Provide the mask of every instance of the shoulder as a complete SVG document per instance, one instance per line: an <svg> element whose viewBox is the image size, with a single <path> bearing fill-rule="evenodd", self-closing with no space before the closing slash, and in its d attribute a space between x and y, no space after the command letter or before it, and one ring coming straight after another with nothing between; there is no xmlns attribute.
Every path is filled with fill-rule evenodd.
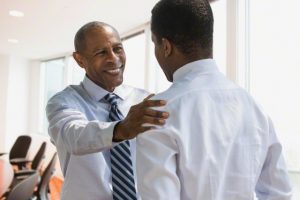
<svg viewBox="0 0 300 200"><path fill-rule="evenodd" d="M82 101L81 99L83 99L83 94L80 92L82 89L80 85L72 85L65 88L65 89L57 93L50 98L47 103L46 110L46 111L48 114L54 112L65 109L69 108L73 108L77 107L78 103Z"/></svg>
<svg viewBox="0 0 300 200"><path fill-rule="evenodd" d="M143 95L147 95L150 93L145 90L140 88L138 88L131 86L123 84L121 87L120 85L120 87L130 93L134 93Z"/></svg>
<svg viewBox="0 0 300 200"><path fill-rule="evenodd" d="M81 87L77 85L71 85L69 86L68 86L63 90L59 92L54 95L49 99L48 104L51 103L59 103L70 102L74 97L78 96L78 89Z"/></svg>
<svg viewBox="0 0 300 200"><path fill-rule="evenodd" d="M178 85L172 84L168 89L162 92L158 93L150 99L157 100L164 100L168 102L168 103L171 102L175 101L183 96L186 91L182 87L178 87Z"/></svg>
<svg viewBox="0 0 300 200"><path fill-rule="evenodd" d="M119 87L124 91L125 91L126 95L125 94L126 98L133 98L137 100L137 101L141 101L145 98L150 94L149 92L143 89L134 87L127 85L123 85Z"/></svg>

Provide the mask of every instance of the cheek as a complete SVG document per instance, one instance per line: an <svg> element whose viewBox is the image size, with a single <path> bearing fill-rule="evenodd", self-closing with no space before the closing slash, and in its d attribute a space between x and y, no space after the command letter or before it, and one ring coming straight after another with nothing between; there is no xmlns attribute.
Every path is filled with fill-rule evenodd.
<svg viewBox="0 0 300 200"><path fill-rule="evenodd" d="M125 51L121 56L121 61L124 65L126 62L126 56Z"/></svg>
<svg viewBox="0 0 300 200"><path fill-rule="evenodd" d="M160 58L162 58L160 53L157 49L155 52L155 56L157 60L160 65L162 64L162 59Z"/></svg>
<svg viewBox="0 0 300 200"><path fill-rule="evenodd" d="M158 51L156 49L154 53L157 61L160 62L159 55Z"/></svg>
<svg viewBox="0 0 300 200"><path fill-rule="evenodd" d="M119 60L120 63L121 61L122 65L125 65L126 61L126 56L125 52L121 52L123 53L118 54L118 56L117 56Z"/></svg>
<svg viewBox="0 0 300 200"><path fill-rule="evenodd" d="M101 62L97 61L96 61L92 63L89 63L89 65L87 69L86 70L87 74L91 77L91 76L97 79L101 79L102 77L102 67Z"/></svg>
<svg viewBox="0 0 300 200"><path fill-rule="evenodd" d="M90 66L94 71L101 72L101 71L104 67L104 63L103 60L99 59L95 59L91 64L90 62Z"/></svg>

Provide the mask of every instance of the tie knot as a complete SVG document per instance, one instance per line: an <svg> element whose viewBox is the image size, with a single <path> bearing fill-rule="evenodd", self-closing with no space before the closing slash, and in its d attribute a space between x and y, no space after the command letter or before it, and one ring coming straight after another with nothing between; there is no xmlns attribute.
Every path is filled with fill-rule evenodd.
<svg viewBox="0 0 300 200"><path fill-rule="evenodd" d="M104 96L104 100L108 102L109 104L113 105L117 105L117 101L119 97L115 94L113 93L108 93L108 94Z"/></svg>

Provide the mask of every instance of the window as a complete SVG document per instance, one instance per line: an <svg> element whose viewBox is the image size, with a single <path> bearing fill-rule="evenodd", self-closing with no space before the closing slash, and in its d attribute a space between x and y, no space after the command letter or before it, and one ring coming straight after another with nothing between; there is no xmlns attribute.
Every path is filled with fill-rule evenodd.
<svg viewBox="0 0 300 200"><path fill-rule="evenodd" d="M41 106L42 111L43 115L43 125L41 128L43 133L47 134L48 122L46 116L45 109L45 105L46 107L48 101L53 95L62 90L68 85L73 84L78 84L82 81L85 74L85 71L80 67L78 65L71 55L64 57L45 61L41 63L42 75L43 76L42 80L45 84L42 84L43 90L42 88L43 94L43 106Z"/></svg>
<svg viewBox="0 0 300 200"><path fill-rule="evenodd" d="M130 37L124 39L122 43L126 54L126 65L124 73L124 84L136 87L145 89L146 88L145 81L146 76L145 73L146 53L145 49L146 43L146 37L144 31L137 33Z"/></svg>
<svg viewBox="0 0 300 200"><path fill-rule="evenodd" d="M73 56L69 56L68 58L67 56L68 61L68 65L70 76L69 80L70 84L74 84L76 85L80 84L80 83L83 79L85 75L85 70L79 66L75 60L74 60Z"/></svg>
<svg viewBox="0 0 300 200"><path fill-rule="evenodd" d="M64 81L63 79L64 67L65 63L63 58L60 58L58 59L47 61L43 63L45 68L45 99L46 101L50 99L55 93L61 90L62 90Z"/></svg>
<svg viewBox="0 0 300 200"><path fill-rule="evenodd" d="M44 71L44 93L43 104L46 105L48 100L56 93L62 90L64 86L64 67L65 63L63 58L57 58L59 59L55 59L43 62L41 66L43 71ZM43 112L43 132L47 133L48 122L46 116L45 112ZM46 108L45 107L44 105L42 109Z"/></svg>
<svg viewBox="0 0 300 200"><path fill-rule="evenodd" d="M226 55L226 48L227 42L226 44L227 34L227 26L226 28L227 22L227 16L226 18L227 12L227 1L223 0L218 0L220 1L213 2L211 5L214 16L214 29L213 48L214 54L213 56L221 72L226 75L226 66L227 60Z"/></svg>
<svg viewBox="0 0 300 200"><path fill-rule="evenodd" d="M264 106L264 107L272 117L277 128L279 136L284 145L289 169L293 171L300 171L300 150L299 146L300 138L300 122L299 118L300 108L300 89L299 91L300 81L299 77L300 71L300 62L297 55L300 51L300 27L295 24L299 24L300 14L298 8L300 8L300 2L297 0L290 0L288 3L283 0L268 0L262 1L256 0L252 0L250 6L250 14L251 18L250 27L250 79L250 91Z"/></svg>
<svg viewBox="0 0 300 200"><path fill-rule="evenodd" d="M294 188L294 199L300 199L300 150L299 146L300 142L300 122L299 118L300 108L300 92L299 88L300 82L299 76L300 72L300 60L297 58L300 51L300 28L299 24L300 14L299 12L300 4L299 0L292 0L288 1L282 0L266 0L262 1L256 0L243 0L238 2L245 7L239 7L239 18L243 20L239 24L241 29L239 38L243 39L239 42L244 45L244 54L237 58L244 61L245 65L239 66L245 74L239 74L246 77L245 86L258 101L272 118L279 138L283 146L283 150L287 165Z"/></svg>

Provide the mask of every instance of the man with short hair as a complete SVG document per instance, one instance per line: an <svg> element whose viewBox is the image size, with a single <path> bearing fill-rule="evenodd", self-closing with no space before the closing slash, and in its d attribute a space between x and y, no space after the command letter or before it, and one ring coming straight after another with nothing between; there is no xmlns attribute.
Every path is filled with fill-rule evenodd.
<svg viewBox="0 0 300 200"><path fill-rule="evenodd" d="M135 199L139 198L135 184L135 138L138 133L155 128L151 126L143 126L144 123L155 125L163 125L169 113L153 110L149 107L165 105L165 101L153 100L147 100L151 97L146 91L128 86L122 84L126 58L119 34L112 26L101 22L90 22L79 29L75 37L75 51L72 56L87 74L80 85L72 85L52 97L47 104L47 115L49 122L49 134L57 150L64 178L64 182L61 195L61 200L92 200Z"/></svg>
<svg viewBox="0 0 300 200"><path fill-rule="evenodd" d="M163 199L202 200L254 200L254 192L259 200L287 200L291 198L291 189L286 167L282 155L282 147L276 136L272 121L247 92L229 80L220 72L213 58L213 16L211 8L207 0L161 0L153 7L151 22L152 39L155 46L155 55L168 80L174 82L169 89L152 98L167 100L167 105L159 109L170 113L170 117L163 127L145 132L137 137L137 166L138 188L143 200Z"/></svg>

